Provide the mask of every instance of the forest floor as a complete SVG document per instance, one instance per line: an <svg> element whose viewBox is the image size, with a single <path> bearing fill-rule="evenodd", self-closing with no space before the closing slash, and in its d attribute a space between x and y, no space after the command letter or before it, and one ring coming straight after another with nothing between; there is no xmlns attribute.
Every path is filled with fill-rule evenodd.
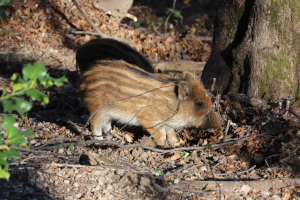
<svg viewBox="0 0 300 200"><path fill-rule="evenodd" d="M32 129L35 133L34 138L29 140L30 151L21 151L22 159L11 161L10 171L11 175L10 181L0 180L0 199L160 199L272 199L277 200L299 199L300 193L299 180L300 162L300 135L299 126L300 104L286 99L276 102L267 102L258 98L252 98L239 94L223 95L218 104L219 111L224 121L224 125L217 129L202 130L192 129L178 131L181 145L175 149L170 147L150 148L141 143L150 136L139 128L120 129L118 125L114 128L114 135L107 135L102 144L83 144L91 134L90 129L82 130L88 118L86 109L81 103L78 88L79 73L76 68L75 56L76 48L95 37L95 31L70 0L52 1L29 0L12 2L4 9L8 17L6 21L0 21L0 87L9 84L9 79L12 73L21 71L22 65L39 60L48 68L51 75L57 77L64 75L69 79L69 83L60 88L44 89L50 97L50 103L45 106L36 105L26 116L17 116L20 129ZM115 38L122 38L154 63L170 61L191 60L198 62L206 62L211 52L215 5L206 1L178 1L176 9L180 8L180 16L168 18L167 10L172 8L172 0L146 4L134 3L129 12L137 17L137 23L127 19L119 22L116 13L109 14L98 7L94 0L77 1L102 32ZM68 144L75 141L82 141L76 146ZM177 76L179 72L167 72L172 76ZM85 139L81 137L80 132L85 133ZM1 120L6 114L1 112Z"/></svg>

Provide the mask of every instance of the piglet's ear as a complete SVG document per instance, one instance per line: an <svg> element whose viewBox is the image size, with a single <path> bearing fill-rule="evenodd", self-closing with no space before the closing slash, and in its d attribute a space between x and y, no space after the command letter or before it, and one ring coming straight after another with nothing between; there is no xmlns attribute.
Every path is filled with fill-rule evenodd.
<svg viewBox="0 0 300 200"><path fill-rule="evenodd" d="M196 80L195 76L190 72L187 71L183 72L183 79L186 81L196 81Z"/></svg>
<svg viewBox="0 0 300 200"><path fill-rule="evenodd" d="M191 95L192 91L192 89L190 85L185 81L181 81L180 83L179 81L178 88L178 98L180 101L184 101L185 100Z"/></svg>

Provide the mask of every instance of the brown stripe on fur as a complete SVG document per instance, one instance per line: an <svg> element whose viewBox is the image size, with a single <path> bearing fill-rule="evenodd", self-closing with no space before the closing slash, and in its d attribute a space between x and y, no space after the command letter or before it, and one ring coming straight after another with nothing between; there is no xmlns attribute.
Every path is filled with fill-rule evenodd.
<svg viewBox="0 0 300 200"><path fill-rule="evenodd" d="M92 85L97 85L97 83L101 83L102 81L106 81L110 82L117 83L116 87L123 86L133 88L139 90L151 90L149 89L153 88L153 84L151 85L146 85L145 83L138 81L140 80L133 79L129 77L128 76L117 72L109 71L105 72L105 71L100 72L102 73L97 73L92 75L85 78L84 79L84 84L89 85L91 85L88 87L92 88L94 86ZM114 77L116 78L111 78Z"/></svg>
<svg viewBox="0 0 300 200"><path fill-rule="evenodd" d="M92 69L92 70L96 68L100 65L102 67L109 67L113 70L121 69L124 70L128 71L134 74L138 77L141 77L153 80L158 81L162 83L168 83L171 81L166 79L165 79L155 76L152 74L143 70L142 70L136 66L132 65L121 60L116 61L108 60L99 60L101 61L97 61L97 63Z"/></svg>

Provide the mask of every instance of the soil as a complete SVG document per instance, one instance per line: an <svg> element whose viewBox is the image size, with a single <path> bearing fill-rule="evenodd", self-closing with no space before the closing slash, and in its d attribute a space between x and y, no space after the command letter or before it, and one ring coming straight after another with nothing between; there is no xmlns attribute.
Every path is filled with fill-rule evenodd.
<svg viewBox="0 0 300 200"><path fill-rule="evenodd" d="M180 145L175 148L168 146L154 148L143 144L150 136L140 128L128 127L122 130L122 125L116 124L112 135L107 135L102 142L89 142L91 134L89 127L82 130L88 118L86 109L81 103L78 88L80 75L76 68L75 57L76 48L97 36L88 33L95 31L70 0L54 1L13 1L4 8L8 20L0 22L0 62L1 88L8 83L12 73L21 71L22 67L29 62L40 61L48 68L51 75L57 77L64 75L69 79L69 83L60 88L43 89L50 97L50 103L45 106L36 105L27 115L21 117L16 115L21 130L32 129L35 133L34 138L28 140L30 151L20 150L22 159L11 161L10 169L11 177L9 181L0 180L0 199L183 199L299 199L300 193L299 186L300 152L299 145L300 135L299 126L300 104L284 98L279 102L266 102L260 99L239 94L225 95L216 103L225 125L217 129L202 130L196 129L179 130ZM79 3L93 21L105 34L123 39L153 62L184 60L189 60L206 62L211 52L215 4L208 1L178 1L176 9L180 11L183 19L171 17L164 27L167 16L166 11L172 7L173 1L164 1L153 3L135 2L129 11L139 19L136 23L124 18L121 22L113 15L109 15L98 7L94 1L88 0ZM172 77L178 73L169 72ZM7 114L1 112L1 119Z"/></svg>

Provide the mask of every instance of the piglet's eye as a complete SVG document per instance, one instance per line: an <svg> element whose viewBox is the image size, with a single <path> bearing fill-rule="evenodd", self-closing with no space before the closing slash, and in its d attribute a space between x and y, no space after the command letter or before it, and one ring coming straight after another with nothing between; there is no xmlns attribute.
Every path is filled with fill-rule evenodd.
<svg viewBox="0 0 300 200"><path fill-rule="evenodd" d="M194 103L195 107L196 110L203 109L207 108L207 105L205 103L201 102L196 102Z"/></svg>

